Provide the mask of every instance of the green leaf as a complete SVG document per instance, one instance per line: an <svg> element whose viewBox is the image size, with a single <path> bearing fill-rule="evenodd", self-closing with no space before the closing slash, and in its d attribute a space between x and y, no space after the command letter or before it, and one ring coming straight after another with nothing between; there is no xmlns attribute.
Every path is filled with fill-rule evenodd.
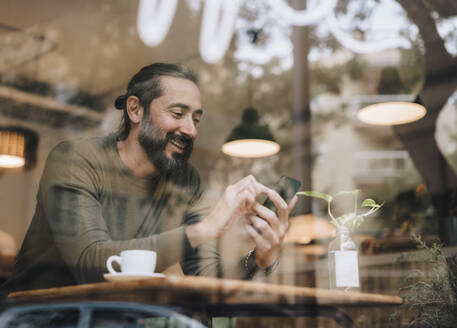
<svg viewBox="0 0 457 328"><path fill-rule="evenodd" d="M351 230L356 228L361 225L366 217L376 212L384 204L377 204L373 199L369 198L365 199L362 203L361 207L370 208L364 213L358 213L358 206L357 197L361 191L357 189L353 190L341 191L334 195L336 196L347 194L354 195L354 211L340 216L336 218L332 215L331 210L331 203L334 198L330 195L324 193L312 191L305 191L297 192L297 195L309 196L310 197L320 198L326 200L328 204L328 212L331 219L331 223L337 227L345 227Z"/></svg>
<svg viewBox="0 0 457 328"><path fill-rule="evenodd" d="M311 197L320 198L325 200L328 202L330 202L331 201L333 197L330 195L324 193L312 191L300 191L302 192L297 192L297 195L302 195Z"/></svg>
<svg viewBox="0 0 457 328"><path fill-rule="evenodd" d="M377 204L373 199L369 198L366 199L362 202L361 207L379 207L381 206Z"/></svg>

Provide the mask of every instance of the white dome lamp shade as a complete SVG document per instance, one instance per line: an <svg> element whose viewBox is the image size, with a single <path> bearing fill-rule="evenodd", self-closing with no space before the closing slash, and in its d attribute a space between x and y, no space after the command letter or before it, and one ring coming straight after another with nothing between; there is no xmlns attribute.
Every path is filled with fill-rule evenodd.
<svg viewBox="0 0 457 328"><path fill-rule="evenodd" d="M243 112L241 124L234 128L222 147L222 151L229 156L244 158L258 158L270 156L275 154L280 151L280 146L275 140L267 125L263 125L259 124L259 116L257 110L251 107L247 107Z"/></svg>
<svg viewBox="0 0 457 328"><path fill-rule="evenodd" d="M357 117L362 122L373 125L377 125L388 126L405 124L413 122L423 118L426 114L426 108L422 105L419 97L418 96L414 102L384 102L371 105L364 107L358 112Z"/></svg>

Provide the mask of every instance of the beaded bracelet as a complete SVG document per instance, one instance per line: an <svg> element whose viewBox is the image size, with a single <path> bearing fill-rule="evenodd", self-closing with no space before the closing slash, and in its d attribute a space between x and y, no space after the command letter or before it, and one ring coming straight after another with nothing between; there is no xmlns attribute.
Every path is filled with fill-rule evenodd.
<svg viewBox="0 0 457 328"><path fill-rule="evenodd" d="M255 248L249 251L244 260L244 267L247 274L247 278L250 279L252 278L258 269L257 265L255 263L255 260L251 260L252 264L253 262L254 264L250 266L254 267L251 270L249 263L251 258L253 258L253 254L255 257Z"/></svg>
<svg viewBox="0 0 457 328"><path fill-rule="evenodd" d="M250 250L244 260L244 266L247 273L248 278L252 278L256 272L259 268L255 262L255 255L256 249L254 248ZM267 275L274 271L275 270L279 263L279 257L273 264L265 269L261 270ZM250 269L249 263L251 259L254 264L250 266L254 266L254 270Z"/></svg>

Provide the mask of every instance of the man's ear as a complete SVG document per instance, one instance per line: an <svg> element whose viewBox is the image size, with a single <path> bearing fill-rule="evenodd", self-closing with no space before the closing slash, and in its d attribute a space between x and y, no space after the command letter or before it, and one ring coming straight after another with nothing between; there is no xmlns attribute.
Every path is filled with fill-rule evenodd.
<svg viewBox="0 0 457 328"><path fill-rule="evenodd" d="M126 102L126 109L131 122L134 123L140 123L143 118L144 110L144 108L140 105L139 98L135 96L129 96Z"/></svg>

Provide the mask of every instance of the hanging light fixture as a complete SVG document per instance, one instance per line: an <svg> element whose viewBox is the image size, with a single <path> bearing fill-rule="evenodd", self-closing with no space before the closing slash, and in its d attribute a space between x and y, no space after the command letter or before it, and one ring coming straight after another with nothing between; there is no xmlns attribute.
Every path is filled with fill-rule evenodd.
<svg viewBox="0 0 457 328"><path fill-rule="evenodd" d="M6 131L0 131L0 167L7 168L16 168L24 166L25 162L24 151L25 144L25 140L24 136L16 132Z"/></svg>
<svg viewBox="0 0 457 328"><path fill-rule="evenodd" d="M414 102L384 102L371 105L364 107L358 112L357 117L359 120L365 123L375 125L388 125L386 126L404 124L413 122L420 119L426 115L426 109L422 104L418 96Z"/></svg>
<svg viewBox="0 0 457 328"><path fill-rule="evenodd" d="M34 163L36 159L36 152L38 141L38 137L36 133L30 130L17 127L0 127L0 169L7 169L30 168Z"/></svg>
<svg viewBox="0 0 457 328"><path fill-rule="evenodd" d="M259 116L257 110L251 107L247 107L243 112L241 124L235 127L232 131L222 147L222 151L226 154L234 157L251 158L257 158L269 156L276 154L280 148L279 144L275 140L267 125L263 125L259 124Z"/></svg>

